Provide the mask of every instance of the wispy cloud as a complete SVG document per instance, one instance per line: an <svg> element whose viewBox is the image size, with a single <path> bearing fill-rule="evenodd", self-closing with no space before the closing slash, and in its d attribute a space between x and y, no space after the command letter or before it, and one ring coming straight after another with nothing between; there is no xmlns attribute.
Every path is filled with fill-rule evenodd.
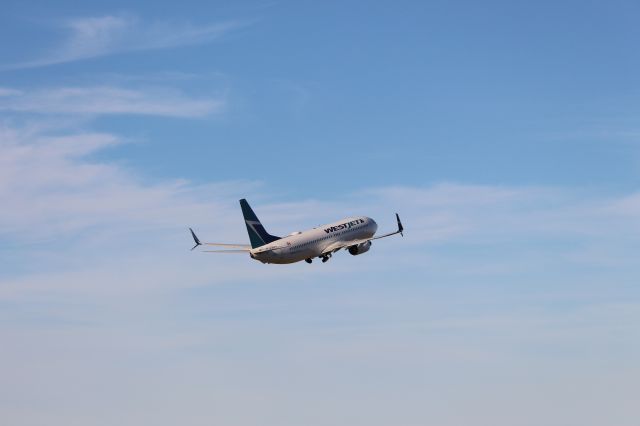
<svg viewBox="0 0 640 426"><path fill-rule="evenodd" d="M437 184L426 187L387 187L370 189L352 195L349 201L311 199L293 203L268 203L260 208L276 234L313 226L351 212L371 215L378 220L382 230L392 230L394 225L391 209L400 213L408 230L402 244L420 251L426 245L478 245L512 247L551 242L555 250L570 241L570 250L562 251L565 257L582 262L600 262L604 264L625 252L625 244L640 240L640 223L633 213L637 211L637 193L612 198L588 197L568 189L554 188L486 186L453 184ZM224 218L232 223L237 220L236 203L251 186L246 183L199 187L178 179L168 180L151 185L143 183L130 171L114 163L93 161L89 155L122 143L121 137L108 133L80 132L72 128L50 131L36 123L20 127L5 124L0 127L0 196L8 207L0 210L0 233L18 241L28 242L38 238L62 238L69 233L81 233L89 229L138 230L209 223L209 214L216 209L230 214L217 214L217 227ZM229 240L237 239L237 234L223 228ZM213 198L225 185L228 196ZM242 188L239 193L228 188ZM391 241L389 247L400 243Z"/></svg>
<svg viewBox="0 0 640 426"><path fill-rule="evenodd" d="M317 384L318 394L299 397L300 414L290 424L302 424L319 400L333 411L353 412L360 421L367 407L345 408L342 402L357 395L368 403L394 403L385 416L371 415L366 424L390 424L406 409L406 394L398 398L395 389L371 393L371 376L380 390L400 386L419 408L426 394L441 407L465 389L459 404L469 400L502 408L503 399L485 398L489 370L493 396L522 385L534 391L520 398L540 404L540 388L553 396L548 406L580 389L601 389L602 376L616 393L601 392L602 401L630 400L620 411L633 418L633 364L640 349L637 342L638 303L623 300L632 290L611 296L611 289L625 287L615 280L626 279L636 288L637 262L633 255L595 279L599 288L607 288L608 301L596 292L587 303L568 304L556 293L570 287L581 299L591 289L581 272L604 257L618 257L639 243L636 194L610 198L586 195L567 189L444 184L415 187L372 188L343 199L277 203L267 197L257 208L273 233L302 228L352 212L371 214L382 227L393 226L392 210L398 209L406 223L406 237L380 242L369 255L335 257L330 264L265 266L243 256L215 257L189 251L188 225L197 226L202 235L231 242L246 238L236 199L256 194L256 183L236 182L200 186L178 179L150 183L116 162L97 160L95 154L124 142L118 135L61 127L48 131L48 122L25 125L0 124L0 249L0 333L7 349L0 352L0 372L6 383L0 402L4 415L12 423L93 422L96 410L119 415L100 419L99 424L184 423L184 413L192 413L193 425L205 418L245 425L262 424L272 410L290 415L290 398L309 381ZM576 260L565 257L568 252L596 246L602 249ZM284 371L295 371L293 382L272 391ZM259 415L236 418L248 401L258 408ZM556 304L541 307L530 294L541 291ZM514 410L497 424L516 424L523 410ZM435 415L438 424L467 424L468 420L450 423L445 409ZM347 384L335 400L330 398L338 381ZM225 404L209 411L211 395ZM139 418L140 406L153 415ZM557 269L574 261L572 271ZM554 394L559 382L568 390ZM114 398L95 398L96 391ZM548 363L550 347L556 356Z"/></svg>
<svg viewBox="0 0 640 426"><path fill-rule="evenodd" d="M5 88L0 94L0 110L19 112L47 114L69 114L92 115L117 114L134 114L179 117L201 117L220 112L224 106L224 100L215 98L191 97L177 90L171 89L132 89L109 86L95 86L91 87L68 87L27 91L22 91Z"/></svg>
<svg viewBox="0 0 640 426"><path fill-rule="evenodd" d="M4 69L31 68L69 62L126 52L168 48L213 42L231 31L247 25L244 21L230 21L198 25L187 22L163 21L147 22L130 15L120 16L108 15L97 17L85 17L67 20L62 23L62 27L67 34L65 39L56 47L41 57L33 60L15 64L6 65Z"/></svg>
<svg viewBox="0 0 640 426"><path fill-rule="evenodd" d="M172 180L153 185L144 185L125 169L115 164L92 161L86 156L124 142L118 137L109 133L73 132L54 136L43 133L35 126L20 128L2 125L0 131L0 195L6 207L0 210L0 235L20 235L28 240L58 238L69 232L76 232L97 226L111 226L117 223L129 229L133 226L164 226L174 223L172 217L186 218L201 208L195 206L200 203L194 192L205 191L218 192L211 186L204 187L190 186L179 180Z"/></svg>
<svg viewBox="0 0 640 426"><path fill-rule="evenodd" d="M13 96L20 95L21 93L21 91L14 89L4 87L0 87L0 97L9 96Z"/></svg>

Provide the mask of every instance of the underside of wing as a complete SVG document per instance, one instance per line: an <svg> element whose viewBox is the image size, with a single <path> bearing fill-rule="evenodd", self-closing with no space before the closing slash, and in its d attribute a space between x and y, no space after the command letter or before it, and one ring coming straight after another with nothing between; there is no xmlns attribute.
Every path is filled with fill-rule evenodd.
<svg viewBox="0 0 640 426"><path fill-rule="evenodd" d="M354 245L360 244L360 243L368 241L368 239L360 239L362 240L341 241L337 241L333 243L328 245L322 252L320 256L332 254L342 249L346 249Z"/></svg>

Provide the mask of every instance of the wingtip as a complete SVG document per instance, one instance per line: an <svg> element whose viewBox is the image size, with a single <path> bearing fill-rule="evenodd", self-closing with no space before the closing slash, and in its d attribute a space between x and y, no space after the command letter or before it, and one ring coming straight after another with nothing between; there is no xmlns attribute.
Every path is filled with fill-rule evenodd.
<svg viewBox="0 0 640 426"><path fill-rule="evenodd" d="M400 236L404 236L403 234L404 228L401 221L398 213L396 213L397 222L398 228L398 232L402 235Z"/></svg>
<svg viewBox="0 0 640 426"><path fill-rule="evenodd" d="M195 245L191 248L191 252L192 251L197 247L202 244L198 238L193 230L189 227L190 232L195 243Z"/></svg>

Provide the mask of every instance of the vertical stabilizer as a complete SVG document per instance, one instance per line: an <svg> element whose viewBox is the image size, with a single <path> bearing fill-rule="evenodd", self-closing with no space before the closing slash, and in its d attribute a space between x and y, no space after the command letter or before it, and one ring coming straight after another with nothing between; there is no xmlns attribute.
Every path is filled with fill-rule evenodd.
<svg viewBox="0 0 640 426"><path fill-rule="evenodd" d="M268 233L263 226L246 200L241 198L240 203L245 222L249 236L252 248L256 248L280 239L280 237L274 236Z"/></svg>

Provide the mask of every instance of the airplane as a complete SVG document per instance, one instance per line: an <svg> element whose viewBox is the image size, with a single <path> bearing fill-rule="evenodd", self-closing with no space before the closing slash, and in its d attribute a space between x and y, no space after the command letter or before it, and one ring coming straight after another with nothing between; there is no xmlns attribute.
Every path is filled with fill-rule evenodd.
<svg viewBox="0 0 640 426"><path fill-rule="evenodd" d="M285 237L278 237L268 233L246 200L242 199L240 203L251 245L245 244L230 244L201 242L193 230L189 228L195 244L191 250L199 246L214 246L227 248L222 250L203 250L203 252L222 253L248 253L252 259L258 260L264 264L288 264L298 262L303 260L310 264L313 258L321 258L323 263L327 262L335 252L344 249L354 256L367 252L371 247L372 241L398 234L403 235L404 228L396 212L397 231L375 236L378 226L374 220L365 216L351 217L304 231L293 232Z"/></svg>

